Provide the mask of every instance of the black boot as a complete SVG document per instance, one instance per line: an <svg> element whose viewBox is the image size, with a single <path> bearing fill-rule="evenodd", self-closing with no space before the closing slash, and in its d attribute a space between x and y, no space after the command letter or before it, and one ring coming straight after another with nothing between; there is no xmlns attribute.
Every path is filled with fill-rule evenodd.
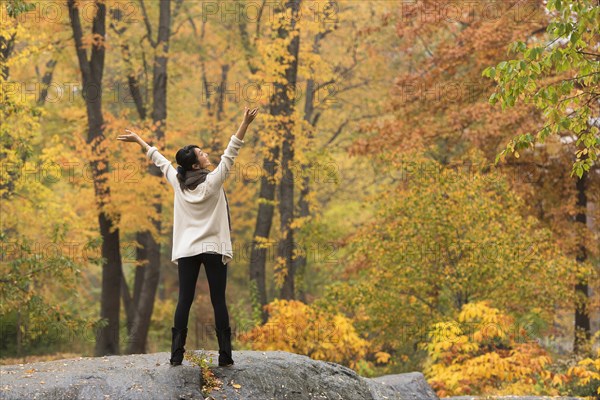
<svg viewBox="0 0 600 400"><path fill-rule="evenodd" d="M216 330L217 337L218 341L219 349L218 366L230 366L234 364L232 357L231 338L231 328L229 327L221 331L217 329Z"/></svg>
<svg viewBox="0 0 600 400"><path fill-rule="evenodd" d="M172 326L172 342L170 364L173 365L181 365L183 360L183 356L185 351L184 347L186 342L187 332L188 329L186 328L179 330Z"/></svg>

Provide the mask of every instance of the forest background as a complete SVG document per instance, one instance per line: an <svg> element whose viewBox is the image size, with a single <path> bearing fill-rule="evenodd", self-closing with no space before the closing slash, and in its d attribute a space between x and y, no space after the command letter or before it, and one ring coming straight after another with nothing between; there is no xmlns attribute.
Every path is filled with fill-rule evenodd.
<svg viewBox="0 0 600 400"><path fill-rule="evenodd" d="M459 394L600 394L599 328L600 324L599 151L600 6L593 0L461 1L343 1L39 0L2 0L0 7L0 252L1 260L0 348L2 364L67 357L167 351L178 291L177 269L170 260L173 199L171 188L138 147L119 144L115 137L131 127L174 162L175 151L188 143L202 146L216 165L246 106L261 107L226 185L232 216L234 258L229 265L227 297L235 337L234 349L285 350L343 364L366 376L420 370L441 397ZM205 274L201 273L190 319L189 348L214 348L212 309Z"/></svg>

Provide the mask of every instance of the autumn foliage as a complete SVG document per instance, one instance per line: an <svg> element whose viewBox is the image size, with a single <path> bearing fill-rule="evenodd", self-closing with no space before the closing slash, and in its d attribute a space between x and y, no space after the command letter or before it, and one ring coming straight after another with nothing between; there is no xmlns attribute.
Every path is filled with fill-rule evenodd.
<svg viewBox="0 0 600 400"><path fill-rule="evenodd" d="M464 305L456 321L440 322L433 324L429 334L430 340L422 346L428 351L428 359L424 371L429 378L429 382L441 397L479 393L489 393L509 387L509 394L519 394L512 385L529 385L528 389L541 378L543 369L551 360L547 352L530 337L524 327L516 324L514 319L504 314L484 301Z"/></svg>
<svg viewBox="0 0 600 400"><path fill-rule="evenodd" d="M517 322L514 318L492 306L488 300L464 305L456 320L434 323L429 332L429 341L420 345L428 352L428 358L424 366L424 372L428 377L429 382L440 397L474 394L509 395L524 395L528 394L551 395L563 394L563 388L567 383L574 382L576 386L586 385L595 380L600 384L600 358L593 360L589 358L584 359L564 373L554 373L551 368L553 360L550 354L532 336L525 325Z"/></svg>
<svg viewBox="0 0 600 400"><path fill-rule="evenodd" d="M147 352L166 351L178 292L177 270L170 261L173 193L137 146L124 147L114 139L127 128L136 128L172 162L179 147L193 142L208 150L216 165L243 103L259 106L264 113L239 156L226 187L233 224L234 254L227 292L235 349L282 350L345 365L366 376L422 371L440 396L502 394L595 395L600 385L600 353L592 346L576 358L555 353L549 344L564 346L571 336L573 312L587 310L595 330L594 312L599 309L600 201L598 161L598 21L600 10L592 0L558 0L454 2L450 0L301 2L305 12L293 27L282 11L267 7L260 22L251 15L206 15L205 2L136 0L119 18L116 2L99 0L55 1L62 18L58 23L43 18L45 1L9 0L0 4L0 313L2 357L41 353L90 352L102 302L103 237L97 222L102 211L120 231L110 254L118 254L112 276L123 286L107 300L121 299L125 313L112 321L123 334L133 332L137 304L150 305ZM105 50L101 140L87 142L90 126L67 3L82 7L82 48ZM190 317L189 348L216 348L215 338L199 339L204 317L212 314L208 290L198 291ZM157 39L167 8L171 11L169 51ZM261 1L221 1L222 9L254 10ZM93 18L106 8L106 36L93 32ZM157 292L142 297L143 276L152 277ZM146 274L150 247L160 274ZM153 73L158 60L168 61L168 75ZM96 162L100 173L94 180L89 168ZM197 288L208 289L202 273ZM249 324L247 333L235 328ZM156 87L166 90L155 98Z"/></svg>
<svg viewBox="0 0 600 400"><path fill-rule="evenodd" d="M352 325L352 321L340 314L332 314L324 312L298 301L276 300L267 305L270 317L266 324L257 327L239 337L241 342L247 344L254 350L279 350L306 355L314 359L331 361L354 368L372 351L369 341L361 337ZM388 355L383 352L377 352L376 356L378 361L382 363L388 359Z"/></svg>

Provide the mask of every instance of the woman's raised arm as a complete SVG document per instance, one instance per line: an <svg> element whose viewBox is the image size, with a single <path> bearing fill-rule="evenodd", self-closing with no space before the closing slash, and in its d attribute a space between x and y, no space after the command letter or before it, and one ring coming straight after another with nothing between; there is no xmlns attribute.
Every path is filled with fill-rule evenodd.
<svg viewBox="0 0 600 400"><path fill-rule="evenodd" d="M117 140L137 143L143 148L146 153L147 158L151 159L156 166L160 169L167 180L174 188L178 185L177 172L169 160L164 157L158 150L157 148L149 145L138 135L130 130L126 129L127 135L118 135Z"/></svg>
<svg viewBox="0 0 600 400"><path fill-rule="evenodd" d="M231 136L229 143L222 156L221 157L221 161L215 170L206 175L207 191L209 195L221 189L221 188L229 174L235 159L238 155L239 150L244 143L243 139L249 126L255 118L258 112L258 108L250 110L249 108L245 107L243 118L243 120L235 134Z"/></svg>
<svg viewBox="0 0 600 400"><path fill-rule="evenodd" d="M239 127L237 132L236 132L235 136L242 141L243 141L246 131L248 127L256 117L258 111L258 107L251 110L247 107L245 107L243 116L243 120Z"/></svg>
<svg viewBox="0 0 600 400"><path fill-rule="evenodd" d="M145 152L147 152L151 146L146 143L139 135L131 131L132 130L125 129L125 131L129 134L123 135L119 135L116 139L125 142L132 142L140 144Z"/></svg>

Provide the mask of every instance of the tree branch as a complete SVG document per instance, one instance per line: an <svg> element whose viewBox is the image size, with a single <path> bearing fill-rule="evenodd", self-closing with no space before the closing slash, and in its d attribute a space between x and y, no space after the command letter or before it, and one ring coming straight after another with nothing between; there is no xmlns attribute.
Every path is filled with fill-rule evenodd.
<svg viewBox="0 0 600 400"><path fill-rule="evenodd" d="M157 43L153 40L152 29L148 16L147 12L145 7L144 0L139 0L140 6L141 7L144 21L147 31L147 37L150 43L153 48L156 48Z"/></svg>
<svg viewBox="0 0 600 400"><path fill-rule="evenodd" d="M83 45L82 41L83 33L78 9L75 5L75 0L68 0L67 5L68 5L70 21L72 27L77 56L81 67L82 76L84 85L91 80L91 71L86 50Z"/></svg>

